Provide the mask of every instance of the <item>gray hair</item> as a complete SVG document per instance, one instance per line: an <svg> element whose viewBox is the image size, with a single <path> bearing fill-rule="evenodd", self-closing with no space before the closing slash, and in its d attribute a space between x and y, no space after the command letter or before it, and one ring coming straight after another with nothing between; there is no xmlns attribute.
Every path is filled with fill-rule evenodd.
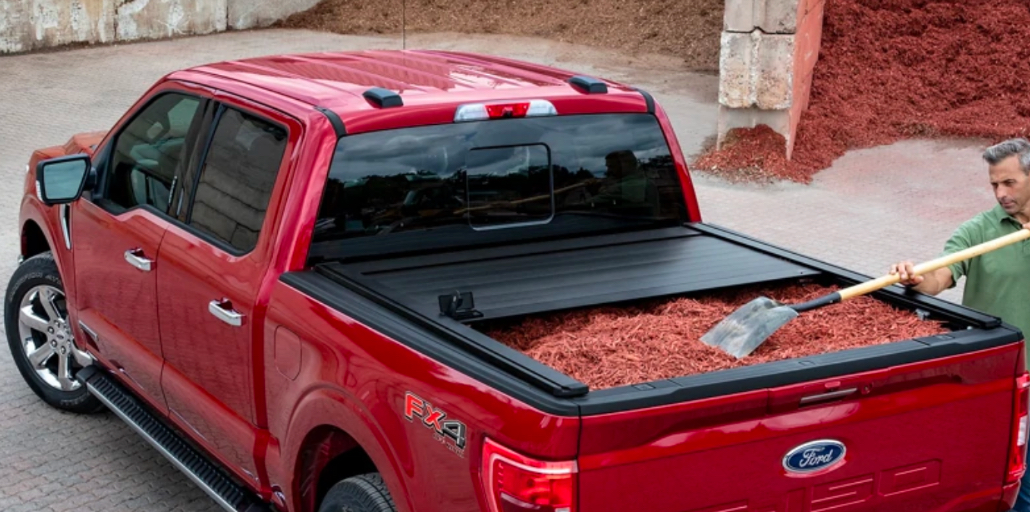
<svg viewBox="0 0 1030 512"><path fill-rule="evenodd" d="M990 165L996 165L1012 156L1018 156L1021 167L1024 173L1030 175L1030 141L1023 138L1015 138L1000 143L990 147L984 152L983 157Z"/></svg>

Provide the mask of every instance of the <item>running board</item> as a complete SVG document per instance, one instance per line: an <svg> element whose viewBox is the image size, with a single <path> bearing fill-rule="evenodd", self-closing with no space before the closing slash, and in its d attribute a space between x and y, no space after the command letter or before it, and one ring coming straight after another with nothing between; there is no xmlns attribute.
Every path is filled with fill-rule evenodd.
<svg viewBox="0 0 1030 512"><path fill-rule="evenodd" d="M85 384L88 390L153 446L213 499L224 509L231 512L268 512L272 510L247 489L237 484L221 469L213 464L203 455L187 443L175 432L141 405L140 401L97 366L89 366L76 373L76 379Z"/></svg>

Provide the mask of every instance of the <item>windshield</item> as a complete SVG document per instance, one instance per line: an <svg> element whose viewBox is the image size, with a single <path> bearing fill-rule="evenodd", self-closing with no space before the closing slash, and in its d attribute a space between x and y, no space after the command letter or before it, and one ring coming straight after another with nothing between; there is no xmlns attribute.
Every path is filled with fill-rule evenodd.
<svg viewBox="0 0 1030 512"><path fill-rule="evenodd" d="M682 223L688 218L680 181L658 120L648 114L606 114L512 119L425 126L341 137L334 155L313 238L313 256L339 258L360 257L558 237Z"/></svg>

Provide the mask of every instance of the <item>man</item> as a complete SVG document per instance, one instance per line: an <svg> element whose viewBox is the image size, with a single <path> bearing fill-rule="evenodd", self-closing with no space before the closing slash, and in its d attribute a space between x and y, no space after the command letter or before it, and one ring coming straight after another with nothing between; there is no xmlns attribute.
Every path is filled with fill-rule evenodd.
<svg viewBox="0 0 1030 512"><path fill-rule="evenodd" d="M594 200L602 202L611 201L614 208L623 214L638 215L653 217L659 216L660 201L658 188L654 181L647 176L635 154L629 150L619 150L608 153L605 158L606 166L605 181Z"/></svg>
<svg viewBox="0 0 1030 512"><path fill-rule="evenodd" d="M998 317L1021 330L1025 337L1030 337L1030 241L1023 241L921 276L913 276L913 264L909 260L891 266L890 274L900 274L902 284L923 293L936 295L954 286L961 277L966 276L963 305ZM1030 141L1021 138L1009 140L988 148L982 156L989 166L989 176L998 204L993 209L983 212L959 226L945 245L944 253L952 253L1025 228L1030 229ZM1030 512L1030 471L1022 482L1015 506L1010 512Z"/></svg>

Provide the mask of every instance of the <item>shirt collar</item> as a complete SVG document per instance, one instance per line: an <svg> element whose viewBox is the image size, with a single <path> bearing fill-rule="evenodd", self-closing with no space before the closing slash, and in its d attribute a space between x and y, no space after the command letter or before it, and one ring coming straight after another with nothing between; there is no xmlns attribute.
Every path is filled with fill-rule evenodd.
<svg viewBox="0 0 1030 512"><path fill-rule="evenodd" d="M999 205L994 205L996 206L992 209L992 213L996 221L1002 224L1008 222L1016 225L1017 226L1022 227L1022 224L1016 219L1009 214Z"/></svg>

